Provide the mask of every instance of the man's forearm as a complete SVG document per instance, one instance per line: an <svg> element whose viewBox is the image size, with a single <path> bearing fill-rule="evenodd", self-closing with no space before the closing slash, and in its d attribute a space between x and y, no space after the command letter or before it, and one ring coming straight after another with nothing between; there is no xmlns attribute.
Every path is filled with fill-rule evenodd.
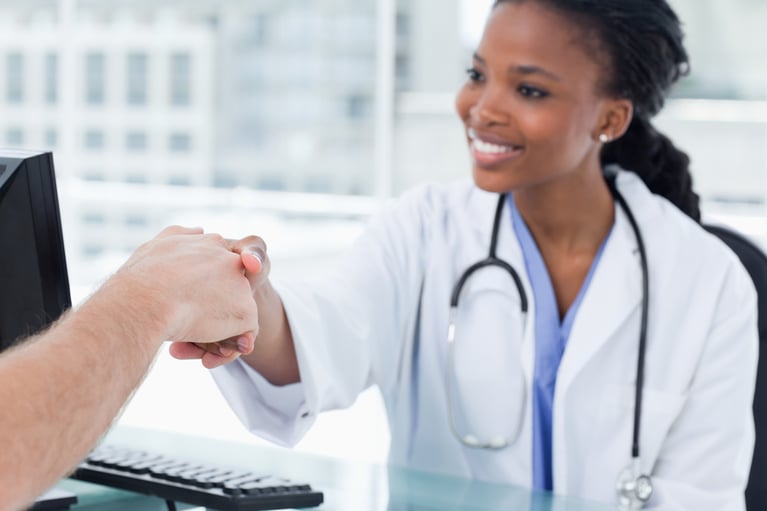
<svg viewBox="0 0 767 511"><path fill-rule="evenodd" d="M74 314L68 314L47 332L29 340L0 357L0 407L0 509L20 509L30 497L41 493L81 460L108 426L143 377L163 339L163 324L152 303L142 303L140 291L133 293L135 300L120 299L120 295L136 291L120 282L121 288L113 278L93 299L87 302Z"/></svg>

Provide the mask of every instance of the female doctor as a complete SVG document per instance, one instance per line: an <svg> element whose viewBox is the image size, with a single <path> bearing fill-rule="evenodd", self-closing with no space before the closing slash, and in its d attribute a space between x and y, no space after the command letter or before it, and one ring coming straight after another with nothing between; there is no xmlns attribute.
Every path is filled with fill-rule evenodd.
<svg viewBox="0 0 767 511"><path fill-rule="evenodd" d="M754 439L751 412L757 350L755 291L737 256L701 228L686 157L650 125L671 85L688 69L678 18L664 0L497 0L456 103L473 161L473 181L444 186L426 186L409 192L375 221L323 285L311 287L271 286L264 242L256 236L236 245L254 283L260 322L253 353L235 361L231 350L207 351L194 345L175 344L171 351L177 358L203 358L229 401L251 431L288 445L300 439L320 411L349 406L363 389L378 384L385 399L392 437L390 463L536 488L639 508L658 505L666 509L741 510Z"/></svg>

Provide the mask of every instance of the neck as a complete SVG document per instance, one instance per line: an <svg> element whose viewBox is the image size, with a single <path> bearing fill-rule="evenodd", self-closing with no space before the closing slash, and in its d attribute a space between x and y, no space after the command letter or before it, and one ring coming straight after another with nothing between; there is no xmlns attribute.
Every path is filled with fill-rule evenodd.
<svg viewBox="0 0 767 511"><path fill-rule="evenodd" d="M595 252L603 241L614 221L614 199L600 171L585 173L575 173L563 178L514 191L514 202L539 247L542 251L555 250L560 253Z"/></svg>

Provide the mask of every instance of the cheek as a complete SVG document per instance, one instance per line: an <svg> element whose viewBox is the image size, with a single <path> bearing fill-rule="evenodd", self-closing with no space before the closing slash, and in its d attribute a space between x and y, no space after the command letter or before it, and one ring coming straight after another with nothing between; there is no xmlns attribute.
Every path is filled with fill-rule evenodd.
<svg viewBox="0 0 767 511"><path fill-rule="evenodd" d="M582 118L573 112L553 111L538 112L534 115L524 117L524 131L529 142L545 145L567 146L583 141L589 132Z"/></svg>
<svg viewBox="0 0 767 511"><path fill-rule="evenodd" d="M474 103L473 95L466 84L457 93L455 101L455 108L458 115L464 122L468 120L471 108Z"/></svg>

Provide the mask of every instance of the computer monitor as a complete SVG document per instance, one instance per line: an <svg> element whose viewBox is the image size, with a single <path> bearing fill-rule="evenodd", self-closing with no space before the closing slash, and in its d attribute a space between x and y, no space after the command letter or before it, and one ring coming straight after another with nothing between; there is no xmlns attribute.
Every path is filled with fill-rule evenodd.
<svg viewBox="0 0 767 511"><path fill-rule="evenodd" d="M70 292L67 271L52 154L48 152L36 152L1 149L0 154L0 352L24 338L39 331L56 319L71 305Z"/></svg>

